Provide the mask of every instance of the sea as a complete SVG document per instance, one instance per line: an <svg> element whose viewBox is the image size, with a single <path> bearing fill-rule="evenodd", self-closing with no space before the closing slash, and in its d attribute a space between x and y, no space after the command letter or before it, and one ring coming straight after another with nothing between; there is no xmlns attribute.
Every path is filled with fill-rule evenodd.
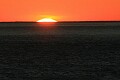
<svg viewBox="0 0 120 80"><path fill-rule="evenodd" d="M0 80L74 80L120 80L120 22L118 21L82 21L78 22L74 21L73 22L67 21L69 22L42 23L38 22L0 22Z"/></svg>

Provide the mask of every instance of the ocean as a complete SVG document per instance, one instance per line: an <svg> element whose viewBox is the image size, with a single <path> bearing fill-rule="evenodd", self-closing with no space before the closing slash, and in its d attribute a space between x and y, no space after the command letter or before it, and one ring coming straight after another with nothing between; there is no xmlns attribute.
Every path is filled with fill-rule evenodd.
<svg viewBox="0 0 120 80"><path fill-rule="evenodd" d="M114 21L110 22L104 21L90 21L86 22L58 22L53 24L49 23L43 23L45 24L34 22L1 22L0 25L0 79L3 80L57 80L74 80L72 79L79 80L119 80L120 71L120 22L116 22Z"/></svg>

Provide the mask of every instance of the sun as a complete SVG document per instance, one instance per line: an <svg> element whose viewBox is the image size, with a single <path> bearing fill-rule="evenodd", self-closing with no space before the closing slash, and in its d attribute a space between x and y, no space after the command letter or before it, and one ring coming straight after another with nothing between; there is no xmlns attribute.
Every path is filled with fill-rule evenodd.
<svg viewBox="0 0 120 80"><path fill-rule="evenodd" d="M58 21L51 18L43 18L43 19L36 21L39 22L56 22Z"/></svg>

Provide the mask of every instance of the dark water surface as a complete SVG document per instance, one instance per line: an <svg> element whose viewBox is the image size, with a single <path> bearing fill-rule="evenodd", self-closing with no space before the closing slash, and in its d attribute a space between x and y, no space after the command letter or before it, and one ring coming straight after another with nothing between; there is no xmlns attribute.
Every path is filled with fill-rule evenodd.
<svg viewBox="0 0 120 80"><path fill-rule="evenodd" d="M84 25L80 23L75 23L71 24L67 23L60 23L56 25L56 28L44 28L41 26L36 25L36 23L4 23L0 23L0 79L3 80L62 80L60 79L67 80L74 80L72 79L79 80L118 80L120 79L119 74L120 76L120 27L119 22L115 23L114 22L110 23L97 23L93 22L95 23L84 23Z"/></svg>

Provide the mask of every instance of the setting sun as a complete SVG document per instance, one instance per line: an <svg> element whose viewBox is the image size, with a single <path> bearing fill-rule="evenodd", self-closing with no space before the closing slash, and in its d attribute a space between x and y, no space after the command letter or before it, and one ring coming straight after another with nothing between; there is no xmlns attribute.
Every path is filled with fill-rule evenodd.
<svg viewBox="0 0 120 80"><path fill-rule="evenodd" d="M36 21L39 22L57 22L57 21L51 18L43 18L43 19Z"/></svg>

